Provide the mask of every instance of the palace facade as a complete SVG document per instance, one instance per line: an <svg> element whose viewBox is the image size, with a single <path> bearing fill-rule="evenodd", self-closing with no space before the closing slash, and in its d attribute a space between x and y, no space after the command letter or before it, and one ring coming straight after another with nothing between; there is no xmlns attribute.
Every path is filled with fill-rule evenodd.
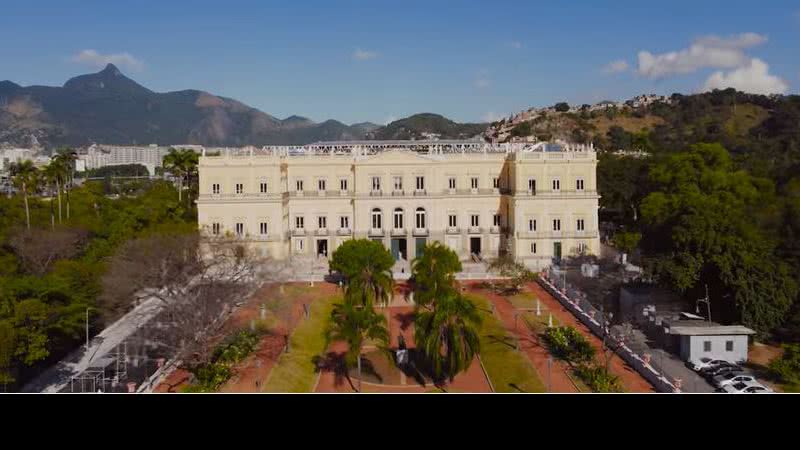
<svg viewBox="0 0 800 450"><path fill-rule="evenodd" d="M351 238L366 238L380 241L397 259L411 261L428 242L439 241L454 250L463 260L492 259L506 252L532 269L544 268L562 257L582 253L599 255L598 198L596 187L596 153L592 146L547 143L491 145L472 141L364 141L319 143L301 147L267 147L200 157L198 219L203 233L239 239L262 255L282 259L298 255L329 257L338 245Z"/></svg>

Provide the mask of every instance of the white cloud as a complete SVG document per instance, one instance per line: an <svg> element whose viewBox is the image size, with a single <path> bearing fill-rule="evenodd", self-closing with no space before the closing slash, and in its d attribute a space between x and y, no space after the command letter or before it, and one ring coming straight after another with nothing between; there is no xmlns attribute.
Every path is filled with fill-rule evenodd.
<svg viewBox="0 0 800 450"><path fill-rule="evenodd" d="M522 43L519 41L513 41L509 43L509 46L515 49L521 49L522 47Z"/></svg>
<svg viewBox="0 0 800 450"><path fill-rule="evenodd" d="M126 52L111 54L102 54L93 49L85 49L70 58L72 62L84 64L99 68L111 64L137 71L143 70L144 66L143 61Z"/></svg>
<svg viewBox="0 0 800 450"><path fill-rule="evenodd" d="M623 60L616 60L609 63L603 67L602 71L607 74L614 74L624 72L629 69L629 65L627 61Z"/></svg>
<svg viewBox="0 0 800 450"><path fill-rule="evenodd" d="M352 55L353 59L359 61L363 61L375 59L379 56L378 52L367 50L362 50L361 48L357 48Z"/></svg>
<svg viewBox="0 0 800 450"><path fill-rule="evenodd" d="M715 72L707 79L703 87L703 91L709 91L715 89L723 89L731 87L741 91L756 94L782 94L788 92L788 84L780 78L773 75L769 74L769 66L762 60L755 58L746 65L725 73L722 71Z"/></svg>
<svg viewBox="0 0 800 450"><path fill-rule="evenodd" d="M703 68L730 69L741 67L749 64L750 58L745 54L744 50L767 42L767 37L754 33L742 33L742 34L726 37L721 37L713 35L701 37L693 41L689 47L678 51L656 54L646 51L640 51L638 55L638 73L645 77L654 79L663 78L671 75L691 73Z"/></svg>

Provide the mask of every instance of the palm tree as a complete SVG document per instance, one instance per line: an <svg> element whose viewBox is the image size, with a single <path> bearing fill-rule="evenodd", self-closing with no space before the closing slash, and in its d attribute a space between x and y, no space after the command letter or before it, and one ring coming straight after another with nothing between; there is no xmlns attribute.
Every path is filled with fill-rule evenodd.
<svg viewBox="0 0 800 450"><path fill-rule="evenodd" d="M364 343L368 339L378 344L380 350L386 350L389 340L389 336L386 326L386 318L381 314L376 313L372 307L354 303L346 299L344 303L335 305L331 315L331 319L327 333L328 339L332 341L342 341L348 343L348 349L345 355L345 363L347 367L357 366L358 374L358 392L361 392L361 354Z"/></svg>
<svg viewBox="0 0 800 450"><path fill-rule="evenodd" d="M59 203L59 223L61 223L60 184L60 180L63 174L63 169L58 160L54 159L44 168L43 174L43 178L48 185L54 187L57 192ZM55 215L52 197L50 201L51 219L51 227L55 229Z"/></svg>
<svg viewBox="0 0 800 450"><path fill-rule="evenodd" d="M456 292L452 292L448 295L437 299L431 310L418 309L415 320L415 337L417 348L421 350L430 362L437 379L442 380L446 378L452 382L456 374L468 369L474 357L480 351L479 332L482 320L478 310L473 302Z"/></svg>
<svg viewBox="0 0 800 450"><path fill-rule="evenodd" d="M14 184L23 192L26 217L26 225L29 231L31 227L30 222L30 214L28 198L28 193L36 191L38 180L38 170L30 160L26 160L20 162L12 163L9 168Z"/></svg>
<svg viewBox="0 0 800 450"><path fill-rule="evenodd" d="M426 246L421 256L412 261L412 277L414 281L415 302L426 308L438 299L455 291L456 287L455 273L462 270L462 265L456 253L436 240L435 242Z"/></svg>
<svg viewBox="0 0 800 450"><path fill-rule="evenodd" d="M70 198L69 194L72 183L75 164L75 160L77 159L77 155L71 148L66 147L59 150L57 155L53 157L53 161L57 163L61 170L60 187L64 189L66 194L66 217L68 221L70 217ZM61 223L61 188L58 191L59 221Z"/></svg>
<svg viewBox="0 0 800 450"><path fill-rule="evenodd" d="M393 290L392 268L394 260L390 253L380 243L364 239L349 240L339 246L332 256L330 264L330 268L342 274L346 280L345 298L349 301L366 306L373 306L376 302L383 303L388 302Z"/></svg>
<svg viewBox="0 0 800 450"><path fill-rule="evenodd" d="M163 162L164 169L168 171L178 178L178 184L179 202L182 202L182 191L185 178L191 184L192 178L197 171L198 157L197 153L191 150L184 149L178 150L170 148L168 154L164 157Z"/></svg>

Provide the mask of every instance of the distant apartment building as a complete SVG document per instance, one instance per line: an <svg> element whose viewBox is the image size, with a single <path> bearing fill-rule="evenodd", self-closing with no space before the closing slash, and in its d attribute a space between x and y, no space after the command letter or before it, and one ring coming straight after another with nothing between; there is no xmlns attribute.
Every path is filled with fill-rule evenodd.
<svg viewBox="0 0 800 450"><path fill-rule="evenodd" d="M420 254L427 243L438 241L448 246L463 259L492 259L506 253L535 270L573 254L599 254L598 201L596 186L596 154L593 146L545 143L492 145L473 141L362 141L321 143L300 147L273 147L244 151L224 151L220 155L200 157L198 219L201 230L210 237L238 239L263 255L283 259L298 255L329 257L338 246L349 239L364 238L381 242L397 260L411 260Z"/></svg>
<svg viewBox="0 0 800 450"><path fill-rule="evenodd" d="M151 175L155 174L155 168L162 166L163 158L168 153L168 148L155 145L143 146L122 146L100 145L95 144L80 152L77 159L82 160L86 170L90 170L108 166L113 166L133 164L139 164L147 167L148 171Z"/></svg>
<svg viewBox="0 0 800 450"><path fill-rule="evenodd" d="M0 149L0 171L4 172L8 170L11 163L17 163L23 161L31 161L38 167L46 165L50 162L50 158L42 155L38 155L36 150L24 148L8 148L6 149Z"/></svg>

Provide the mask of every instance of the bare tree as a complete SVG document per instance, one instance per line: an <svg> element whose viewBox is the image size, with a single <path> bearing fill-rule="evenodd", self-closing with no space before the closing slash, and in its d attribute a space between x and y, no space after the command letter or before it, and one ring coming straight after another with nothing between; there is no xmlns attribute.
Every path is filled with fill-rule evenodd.
<svg viewBox="0 0 800 450"><path fill-rule="evenodd" d="M13 232L9 240L9 244L15 253L20 259L25 270L34 275L41 276L48 272L54 263L58 260L72 258L81 252L87 240L88 234L85 230L73 228L60 228L52 230L33 228L29 229L18 229Z"/></svg>
<svg viewBox="0 0 800 450"><path fill-rule="evenodd" d="M255 255L239 242L228 240L206 240L195 234L154 236L132 240L123 246L111 262L109 269L103 280L103 293L100 297L103 315L114 317L142 301L156 301L161 309L154 319L147 323L140 334L142 342L182 361L183 367L192 372L211 361L214 344L222 338L224 322L237 304L251 295L263 283L281 279L284 269L282 264Z"/></svg>
<svg viewBox="0 0 800 450"><path fill-rule="evenodd" d="M633 329L631 324L626 322L622 324L615 330L612 326L610 321L613 317L613 313L609 313L607 318L602 318L603 322L601 328L601 336L602 344L601 349L604 357L605 369L606 373L609 373L611 363L617 351L632 337Z"/></svg>

